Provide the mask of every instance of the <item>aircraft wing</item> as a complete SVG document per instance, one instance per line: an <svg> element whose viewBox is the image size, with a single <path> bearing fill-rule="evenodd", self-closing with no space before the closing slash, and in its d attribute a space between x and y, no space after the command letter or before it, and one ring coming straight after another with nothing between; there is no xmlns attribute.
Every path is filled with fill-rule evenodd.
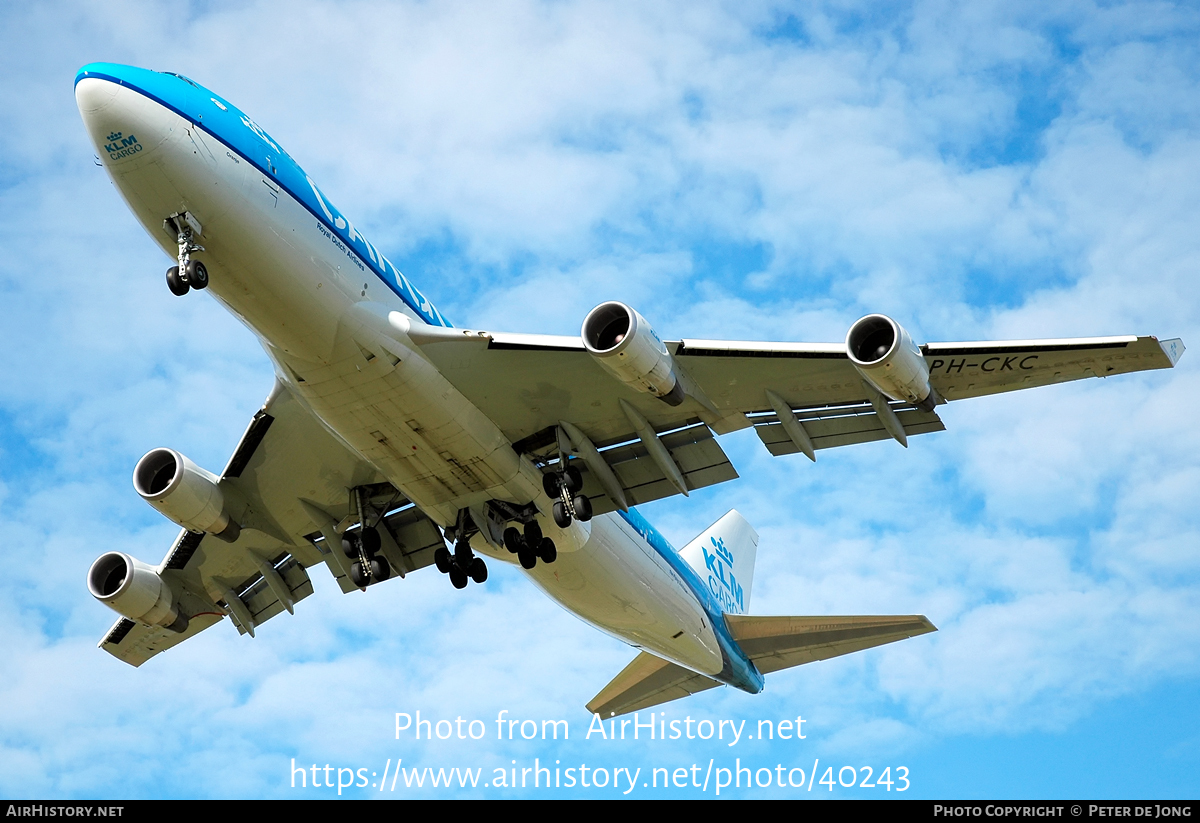
<svg viewBox="0 0 1200 823"><path fill-rule="evenodd" d="M256 627L282 611L290 611L313 591L308 569L325 563L345 593L355 589L338 535L358 520L357 506L351 502L349 489L364 487L368 517L380 517L381 552L400 576L432 563L434 549L445 544L437 527L318 422L279 384L252 421L219 481L233 518L243 529L232 544L212 535L181 531L157 571L171 587L181 610L190 620L183 633L121 617L100 642L100 647L134 667L229 616L240 633L253 635Z"/></svg>
<svg viewBox="0 0 1200 823"><path fill-rule="evenodd" d="M944 430L939 414L882 396L863 380L841 344L768 343L685 339L665 344L688 395L674 407L611 376L586 349L581 338L465 331L457 339L442 335L420 342L421 349L449 380L498 425L519 450L539 462L553 462L559 451L587 458L584 489L596 513L630 505L727 480L738 476L712 435L753 426L765 447L775 456L892 438L906 444L906 436ZM921 348L933 389L947 401L1092 377L1172 367L1184 350L1181 341L1129 336L1123 337L971 343L931 343ZM675 466L674 471L647 435L647 429L661 441ZM804 432L795 438L779 415L788 413ZM558 433L564 421L583 438ZM597 464L595 453L601 454L610 471Z"/></svg>

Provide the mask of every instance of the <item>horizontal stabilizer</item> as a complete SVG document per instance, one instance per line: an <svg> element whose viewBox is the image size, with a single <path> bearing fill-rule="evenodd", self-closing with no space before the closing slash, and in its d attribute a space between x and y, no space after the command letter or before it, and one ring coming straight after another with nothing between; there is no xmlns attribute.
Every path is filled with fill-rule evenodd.
<svg viewBox="0 0 1200 823"><path fill-rule="evenodd" d="M742 616L726 614L725 619L733 637L762 674L834 657L935 631L936 627L924 616L844 616L840 617L818 616Z"/></svg>
<svg viewBox="0 0 1200 823"><path fill-rule="evenodd" d="M936 627L924 616L748 616L725 614L725 620L734 638L762 675L807 663L826 659L936 631ZM721 685L718 681L643 651L586 706L589 711L604 718L648 708Z"/></svg>
<svg viewBox="0 0 1200 823"><path fill-rule="evenodd" d="M717 681L643 651L587 705L588 711L606 718L613 715L619 715L678 699L722 685Z"/></svg>

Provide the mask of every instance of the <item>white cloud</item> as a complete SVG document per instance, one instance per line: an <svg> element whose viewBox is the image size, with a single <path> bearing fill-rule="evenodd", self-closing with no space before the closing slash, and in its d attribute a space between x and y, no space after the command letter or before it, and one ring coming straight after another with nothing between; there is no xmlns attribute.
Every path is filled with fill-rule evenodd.
<svg viewBox="0 0 1200 823"><path fill-rule="evenodd" d="M207 298L174 300L162 286L163 260L92 163L69 89L74 70L88 59L112 59L185 72L249 110L459 325L572 334L591 305L614 297L632 302L664 335L834 340L863 312L889 310L922 339L1149 333L1197 339L1195 14L1167 5L916 4L881 18L841 4L802 12L793 39L763 35L786 22L784 9L579 3L261 4L178 13L169 3L118 18L90 3L4 10L0 118L9 147L0 167L0 299L6 307L0 368L0 527L9 569L0 586L7 677L0 689L0 782L6 794L186 793L234 796L284 793L288 758L380 763L394 755L390 714L572 716L633 654L566 615L512 574L496 569L487 587L455 594L438 575L416 575L363 595L340 596L319 568L316 594L248 639L225 624L135 671L93 649L112 617L83 593L87 563L112 547L156 561L175 533L128 492L131 465L146 449L167 443L211 468L222 464L272 379L253 337ZM926 612L942 631L885 649L773 676L761 698L721 691L689 699L682 712L785 713L804 705L829 752L906 751L952 735L1065 729L1109 698L1196 676L1195 501L1200 483L1188 413L1198 396L1189 355L1179 369L947 406L945 435L820 454L820 462L769 458L749 432L724 440L745 480L648 510L678 545L736 504L762 532L753 603L769 613ZM489 740L488 746L423 747L424 757L503 763L521 749Z"/></svg>

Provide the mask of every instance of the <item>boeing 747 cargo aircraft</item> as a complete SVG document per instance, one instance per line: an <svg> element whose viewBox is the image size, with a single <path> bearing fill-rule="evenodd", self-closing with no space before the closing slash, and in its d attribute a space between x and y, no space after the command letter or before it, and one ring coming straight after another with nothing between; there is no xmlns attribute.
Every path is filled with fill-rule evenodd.
<svg viewBox="0 0 1200 823"><path fill-rule="evenodd" d="M1172 367L1184 350L1181 341L1139 337L917 344L896 320L874 313L852 324L843 343L661 340L645 317L624 302L604 302L585 316L578 338L454 328L425 294L369 241L267 132L226 99L177 74L103 63L83 67L74 81L77 105L100 160L138 221L174 262L165 279L176 296L205 291L255 332L275 367L275 385L219 475L167 447L148 452L134 468L134 489L182 530L157 567L112 550L94 562L86 580L93 595L121 615L99 646L134 667L224 619L251 637L265 621L296 608L313 590L309 573L329 573L347 593L435 567L457 589L486 582L490 563L518 563L531 582L571 613L641 651L587 706L607 718L724 684L756 694L770 672L934 631L925 616L753 616L749 610L758 535L734 510L677 553L634 506L738 477L716 437L752 427L769 453L791 460L826 449L942 431L939 408L950 401L1085 378Z"/></svg>

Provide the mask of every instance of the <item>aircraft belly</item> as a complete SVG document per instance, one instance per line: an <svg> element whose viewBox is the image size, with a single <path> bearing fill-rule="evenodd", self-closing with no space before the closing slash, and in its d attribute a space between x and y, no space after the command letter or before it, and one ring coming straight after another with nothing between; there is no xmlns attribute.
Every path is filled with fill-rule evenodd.
<svg viewBox="0 0 1200 823"><path fill-rule="evenodd" d="M589 624L625 642L706 675L721 673L724 664L720 646L708 617L696 597L663 558L615 514L605 514L591 520L591 537L579 552L561 553L552 565L539 564L528 574L533 582L560 605Z"/></svg>
<svg viewBox="0 0 1200 823"><path fill-rule="evenodd" d="M383 350L373 351L344 338L335 350L340 357L327 364L307 363L281 358L295 394L324 422L424 510L433 515L435 510L453 502L455 509L494 497L512 497L514 489L505 488L520 471L520 458L494 425L477 425L466 400L452 390L432 365L417 355L400 359ZM527 501L533 497L532 488L524 495Z"/></svg>

